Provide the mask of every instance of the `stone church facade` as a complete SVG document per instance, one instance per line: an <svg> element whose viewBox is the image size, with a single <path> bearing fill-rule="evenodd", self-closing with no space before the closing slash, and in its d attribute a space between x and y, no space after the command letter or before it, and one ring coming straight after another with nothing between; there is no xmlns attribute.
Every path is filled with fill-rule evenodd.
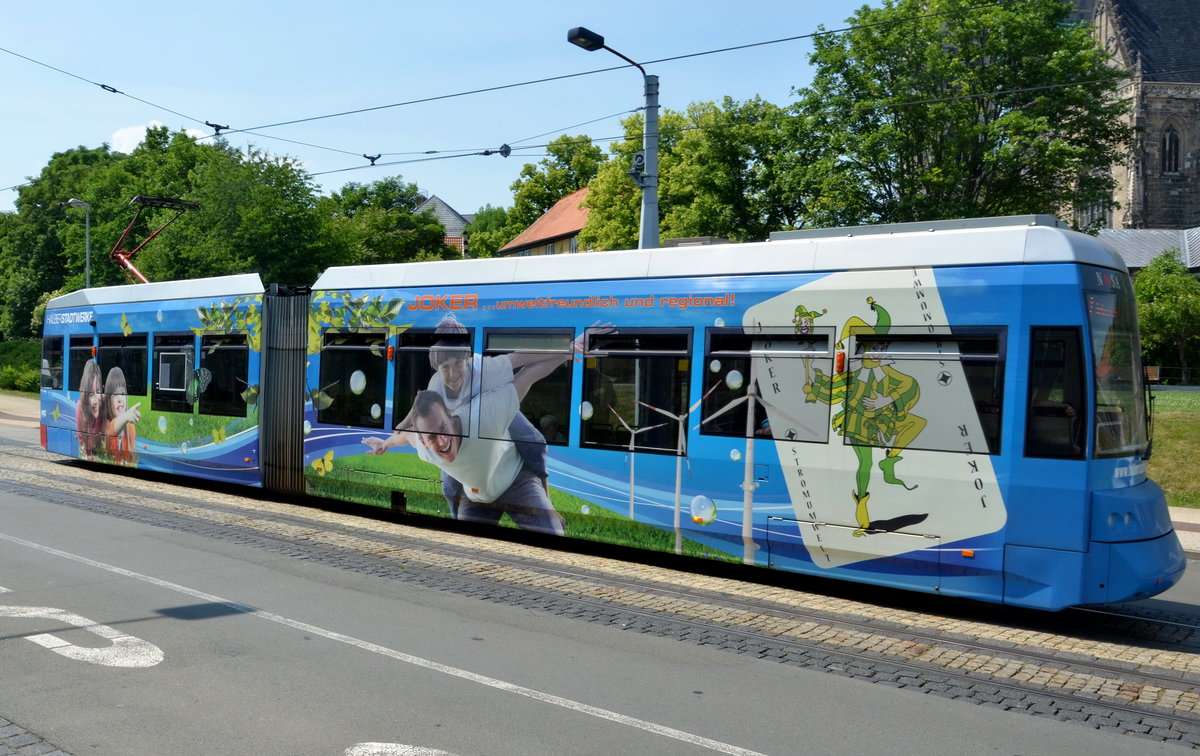
<svg viewBox="0 0 1200 756"><path fill-rule="evenodd" d="M1126 164L1110 167L1116 185L1114 198L1120 206L1101 215L1098 211L1079 213L1081 225L1100 218L1104 227L1122 229L1182 229L1200 226L1200 0L1075 0L1075 19L1090 23L1100 44L1108 51L1116 65L1130 72L1120 94L1133 102L1130 117L1137 133Z"/></svg>

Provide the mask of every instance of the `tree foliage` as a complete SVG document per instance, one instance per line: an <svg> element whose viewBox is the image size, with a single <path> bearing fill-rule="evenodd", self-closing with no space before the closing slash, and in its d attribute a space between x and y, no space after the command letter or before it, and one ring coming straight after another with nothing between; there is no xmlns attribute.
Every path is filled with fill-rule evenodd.
<svg viewBox="0 0 1200 756"><path fill-rule="evenodd" d="M1141 339L1147 362L1154 364L1177 364L1181 367L1183 382L1188 383L1190 367L1200 349L1200 283L1179 259L1178 250L1171 249L1158 256L1145 268L1138 272L1133 282L1138 305Z"/></svg>
<svg viewBox="0 0 1200 756"><path fill-rule="evenodd" d="M659 119L659 195L660 233L663 239L712 235L734 241L764 240L770 232L794 227L804 221L803 196L791 187L803 153L787 114L780 108L757 97L742 103L726 97L719 106L712 102L693 103L685 112L664 110ZM625 139L612 145L613 158L601 166L585 202L590 214L580 237L580 244L596 249L617 249L637 247L642 193L629 176L633 155L643 148L642 117L639 113L624 120Z"/></svg>
<svg viewBox="0 0 1200 756"><path fill-rule="evenodd" d="M404 182L398 176L366 184L350 183L320 203L321 209L334 220L338 236L353 251L349 262L368 264L447 259L458 256L457 250L445 243L445 229L432 212L417 213L416 209L425 199L414 184Z"/></svg>
<svg viewBox="0 0 1200 756"><path fill-rule="evenodd" d="M0 213L0 265L7 274L0 284L0 337L8 339L39 334L44 303L53 296L85 285L85 213L62 204L72 196L90 204L92 286L126 283L123 273L107 256L138 210L128 202L136 195L166 196L197 202L201 209L186 212L139 253L134 263L152 281L257 272L268 282L311 284L321 270L332 265L446 258L457 253L444 243L444 229L434 215L412 212L423 199L414 186L396 177L366 185L350 184L326 199L319 197L310 178L296 161L252 149L240 152L221 140L202 143L187 135L155 127L130 154L112 152L106 145L99 148L79 147L54 155L39 175L19 190L16 213ZM123 246L130 251L175 214L172 210L147 207L137 217Z"/></svg>
<svg viewBox="0 0 1200 756"><path fill-rule="evenodd" d="M464 230L467 243L467 253L472 258L490 257L502 246L516 236L509 234L508 211L502 207L497 207L487 204L476 212L473 219Z"/></svg>
<svg viewBox="0 0 1200 756"><path fill-rule="evenodd" d="M1069 5L1059 0L1036 0L971 9L975 0L886 0L881 8L862 7L851 20L854 28L838 35L817 35L810 60L816 70L811 86L796 90L795 113L808 142L818 147L809 175L814 224L825 225L1061 212L1097 203L1112 205L1112 176L1097 168L1115 164L1132 134L1118 118L1129 106L1115 94L1122 72L1112 69L1086 27L1065 23Z"/></svg>
<svg viewBox="0 0 1200 756"><path fill-rule="evenodd" d="M509 226L518 226L522 230L537 220L558 201L569 194L587 185L596 175L600 165L606 160L603 151L592 143L587 135L571 136L564 134L549 143L545 149L549 155L537 164L528 163L523 166L519 177L510 187L514 193L512 208L508 212Z"/></svg>

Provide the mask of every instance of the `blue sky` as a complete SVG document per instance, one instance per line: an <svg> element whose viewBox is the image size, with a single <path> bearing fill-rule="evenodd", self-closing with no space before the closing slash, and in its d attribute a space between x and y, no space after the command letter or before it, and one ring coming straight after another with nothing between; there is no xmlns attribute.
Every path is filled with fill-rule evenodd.
<svg viewBox="0 0 1200 756"><path fill-rule="evenodd" d="M9 2L0 35L0 102L0 190L35 176L55 153L79 146L131 149L148 123L212 134L204 121L257 132L228 136L230 142L297 158L313 174L368 165L359 155L385 153L378 163L425 158L427 149L445 152L543 144L561 133L617 136L620 118L642 105L642 77L632 68L266 129L259 126L611 67L622 62L606 51L587 52L565 42L567 29L581 25L603 34L611 47L640 62L807 34L819 26L838 29L862 2L778 0L565 3L561 2L488 3L475 1L387 2L380 0L249 2L228 5L120 0L104 3L63 0L52 3ZM791 101L791 88L809 83L811 40L799 40L649 65L647 71L660 77L662 107L679 110L696 101L761 97L780 105ZM367 182L398 174L467 214L486 204L508 205L521 166L546 154L537 148L514 151L513 157L471 156L339 172L315 177L325 193L352 181ZM0 211L12 211L16 191L1 191ZM107 92L96 84L106 84L129 96Z"/></svg>

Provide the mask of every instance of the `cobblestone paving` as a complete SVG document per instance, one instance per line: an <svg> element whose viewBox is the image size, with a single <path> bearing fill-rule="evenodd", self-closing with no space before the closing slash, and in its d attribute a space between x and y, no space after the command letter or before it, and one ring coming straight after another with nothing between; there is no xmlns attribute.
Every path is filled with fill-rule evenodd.
<svg viewBox="0 0 1200 756"><path fill-rule="evenodd" d="M177 487L133 476L98 481L75 468L49 464L32 456L0 469L0 487L17 491L36 486L42 498L270 550L355 571L633 631L991 707L1084 724L1094 728L1193 747L1200 744L1200 696L1194 690L1150 683L1134 672L1156 671L1178 677L1200 674L1197 653L1088 639L875 605L830 596L505 541L493 540L217 492ZM1086 661L1101 661L1129 671L1129 677L1082 667ZM972 640L1013 648L1013 654L963 647ZM830 621L792 616L791 611L826 614ZM1053 657L1050 661L1020 655L1022 649ZM915 639L916 634L939 636L937 641ZM1132 709L1150 706L1162 716ZM104 501L134 505L137 509L113 506Z"/></svg>
<svg viewBox="0 0 1200 756"><path fill-rule="evenodd" d="M0 756L68 756L65 752L57 748L40 737L5 719L0 717Z"/></svg>

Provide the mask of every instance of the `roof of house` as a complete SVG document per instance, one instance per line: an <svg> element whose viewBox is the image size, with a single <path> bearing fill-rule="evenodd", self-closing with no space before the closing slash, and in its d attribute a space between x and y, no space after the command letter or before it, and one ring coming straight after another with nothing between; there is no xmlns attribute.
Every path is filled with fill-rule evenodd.
<svg viewBox="0 0 1200 756"><path fill-rule="evenodd" d="M1127 39L1140 61L1143 80L1151 82L1200 82L1200 65L1195 52L1200 48L1200 20L1196 0L1111 0Z"/></svg>
<svg viewBox="0 0 1200 756"><path fill-rule="evenodd" d="M588 208L579 206L587 196L588 188L584 187L566 196L556 203L522 233L497 251L501 252L531 246L576 234L585 226L588 216Z"/></svg>
<svg viewBox="0 0 1200 756"><path fill-rule="evenodd" d="M430 211L437 217L445 229L447 236L454 237L463 236L463 229L469 221L437 196L433 194L413 211L418 214Z"/></svg>
<svg viewBox="0 0 1200 756"><path fill-rule="evenodd" d="M1190 270L1200 269L1200 228L1179 230L1149 229L1104 229L1100 231L1099 237L1121 256L1129 268L1138 269L1146 267L1153 259L1169 249L1179 249L1181 259Z"/></svg>

